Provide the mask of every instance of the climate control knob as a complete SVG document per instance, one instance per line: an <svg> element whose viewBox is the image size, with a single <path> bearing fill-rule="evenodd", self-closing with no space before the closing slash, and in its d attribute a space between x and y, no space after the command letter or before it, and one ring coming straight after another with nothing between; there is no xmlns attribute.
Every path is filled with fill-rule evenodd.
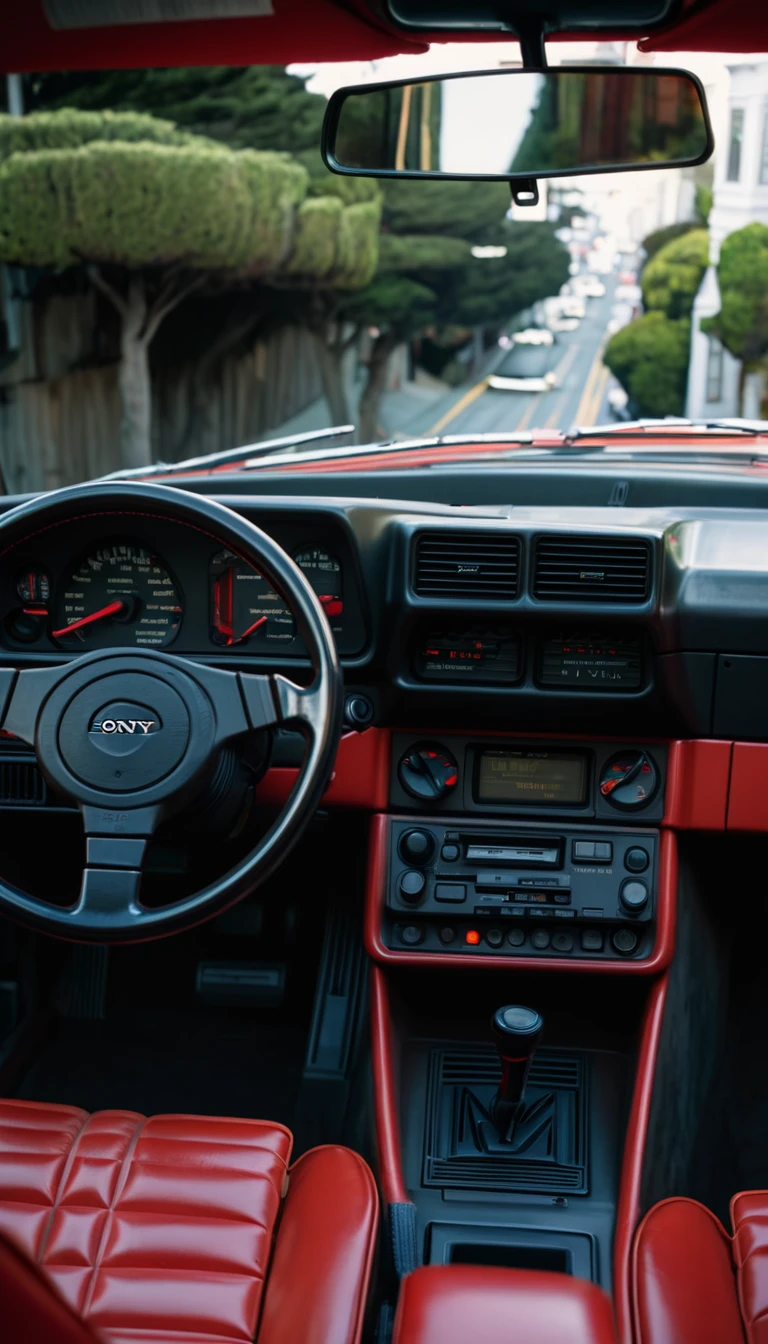
<svg viewBox="0 0 768 1344"><path fill-rule="evenodd" d="M619 753L609 759L601 772L599 783L599 793L612 806L625 811L638 810L648 805L657 792L659 781L658 771L654 761L647 752L639 749Z"/></svg>
<svg viewBox="0 0 768 1344"><path fill-rule="evenodd" d="M449 752L437 744L421 743L413 747L401 757L398 767L398 776L401 784L407 793L425 803L434 804L446 797L456 786L458 779L458 769L456 761Z"/></svg>
<svg viewBox="0 0 768 1344"><path fill-rule="evenodd" d="M427 865L434 854L436 842L434 837L430 831L419 829L406 831L402 836L399 843L400 856L403 860L418 867Z"/></svg>

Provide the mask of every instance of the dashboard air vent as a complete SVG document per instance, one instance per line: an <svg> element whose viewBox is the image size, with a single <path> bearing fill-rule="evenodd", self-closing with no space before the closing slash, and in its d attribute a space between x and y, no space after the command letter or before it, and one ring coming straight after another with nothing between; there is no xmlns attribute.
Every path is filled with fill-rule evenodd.
<svg viewBox="0 0 768 1344"><path fill-rule="evenodd" d="M516 598L518 591L521 546L519 537L500 532L469 532L459 529L455 531L431 532L420 537L417 544L415 572L415 591L419 596L438 597L460 600L466 599L507 600Z"/></svg>
<svg viewBox="0 0 768 1344"><path fill-rule="evenodd" d="M535 545L533 596L542 601L619 603L643 603L650 596L651 552L650 544L647 540L623 537L616 538L568 536L540 536Z"/></svg>
<svg viewBox="0 0 768 1344"><path fill-rule="evenodd" d="M45 781L34 758L30 760L19 757L0 759L0 807L35 807L44 806L47 801L47 790Z"/></svg>

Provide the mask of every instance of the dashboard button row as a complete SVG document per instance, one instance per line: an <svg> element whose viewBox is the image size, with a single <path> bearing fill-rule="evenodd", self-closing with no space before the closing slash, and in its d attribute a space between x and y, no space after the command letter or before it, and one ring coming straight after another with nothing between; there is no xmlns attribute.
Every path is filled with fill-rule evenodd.
<svg viewBox="0 0 768 1344"><path fill-rule="evenodd" d="M555 954L566 955L575 950L601 954L605 949L606 934L601 929L585 928L579 932L557 928L536 928L531 931L519 926L507 929L494 926L481 933L473 928L463 933L452 925L444 925L438 931L440 942L447 947L460 942L465 948L483 952L483 943L495 950L524 948L529 941L531 949L541 952L551 949ZM639 943L638 933L634 929L622 927L615 930L609 939L613 950L623 956L629 956L637 950ZM424 941L425 930L421 925L411 924L399 927L399 940L408 947L418 946Z"/></svg>

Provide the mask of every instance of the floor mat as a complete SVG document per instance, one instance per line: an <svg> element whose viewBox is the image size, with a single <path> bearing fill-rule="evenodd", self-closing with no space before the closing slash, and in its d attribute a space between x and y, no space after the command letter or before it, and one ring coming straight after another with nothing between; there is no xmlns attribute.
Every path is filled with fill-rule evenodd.
<svg viewBox="0 0 768 1344"><path fill-rule="evenodd" d="M24 1099L71 1104L89 1110L123 1108L147 1114L182 1112L275 1120L292 1127L303 1064L306 1034L302 1027L291 1025L267 1025L224 1014L151 1013L100 1021L61 1021L23 1079L17 1095Z"/></svg>

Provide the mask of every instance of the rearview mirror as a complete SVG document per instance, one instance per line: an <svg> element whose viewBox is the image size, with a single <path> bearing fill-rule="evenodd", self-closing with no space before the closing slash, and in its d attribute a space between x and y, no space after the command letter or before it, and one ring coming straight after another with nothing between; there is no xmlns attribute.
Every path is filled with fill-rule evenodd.
<svg viewBox="0 0 768 1344"><path fill-rule="evenodd" d="M396 81L340 89L330 98L323 130L323 159L332 171L352 175L501 180L529 179L639 169L691 166L708 159L714 145L703 89L695 75L682 71L631 67L567 67L535 71L520 69L450 75L413 82Z"/></svg>

